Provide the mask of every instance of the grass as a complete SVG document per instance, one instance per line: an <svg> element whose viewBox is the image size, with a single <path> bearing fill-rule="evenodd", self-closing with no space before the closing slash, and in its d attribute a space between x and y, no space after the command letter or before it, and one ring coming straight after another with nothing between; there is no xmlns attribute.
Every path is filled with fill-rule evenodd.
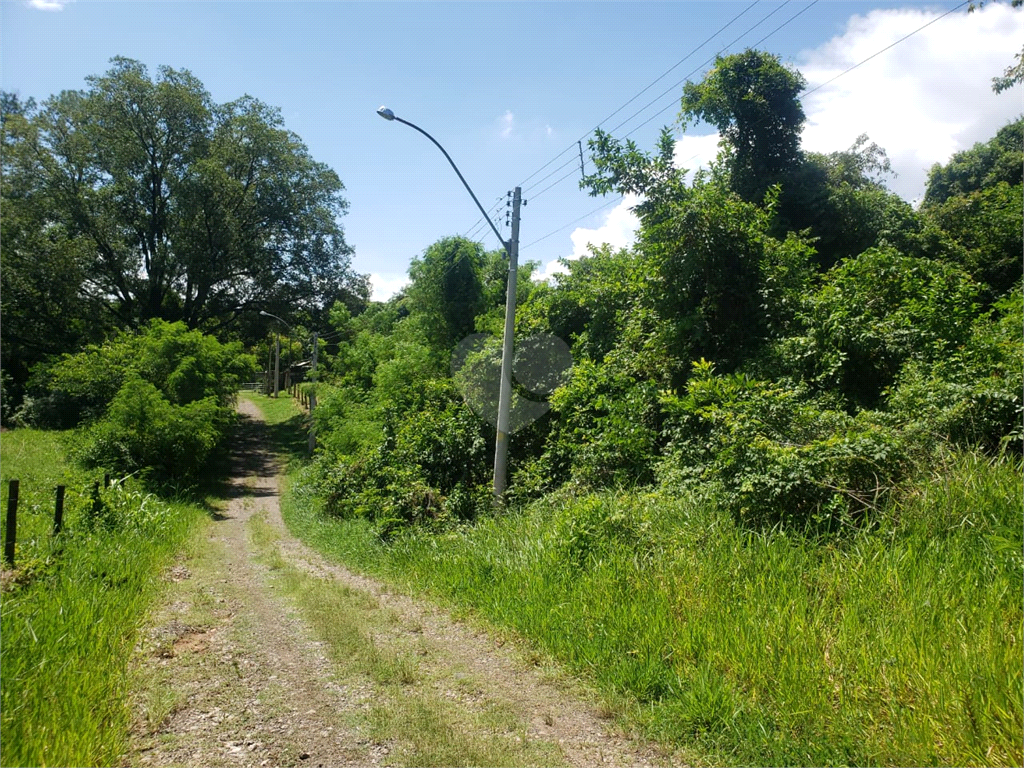
<svg viewBox="0 0 1024 768"><path fill-rule="evenodd" d="M17 571L6 580L0 619L2 680L0 688L3 765L117 765L123 752L131 715L128 705L128 661L139 631L160 585L160 572L204 515L199 506L157 500L131 483L118 483L102 493L103 514L90 522L91 501L87 490L93 477L66 464L58 434L20 429L0 435L4 505L9 477L21 480L18 528ZM68 485L63 534L52 539L53 489L58 483Z"/></svg>
<svg viewBox="0 0 1024 768"><path fill-rule="evenodd" d="M292 531L331 558L477 613L522 635L596 683L617 711L653 739L702 749L710 763L764 765L1021 765L1024 734L1022 630L1021 464L965 454L951 459L889 507L874 528L840 539L817 541L786 532L749 533L707 504L666 492L550 496L523 510L440 535L406 535L384 546L365 521L329 519L320 513L320 502L300 483L293 483L283 499L283 515Z"/></svg>

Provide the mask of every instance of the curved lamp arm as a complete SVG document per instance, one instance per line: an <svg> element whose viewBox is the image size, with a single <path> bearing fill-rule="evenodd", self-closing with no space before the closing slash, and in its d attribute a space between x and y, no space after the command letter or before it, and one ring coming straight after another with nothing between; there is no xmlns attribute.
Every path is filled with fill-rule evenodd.
<svg viewBox="0 0 1024 768"><path fill-rule="evenodd" d="M428 133L416 125L395 115L392 110L382 106L377 111L378 115L389 121L397 121L411 127L425 136L439 148L455 171L490 226L509 255L511 252L511 244L503 238L450 156L441 144Z"/></svg>

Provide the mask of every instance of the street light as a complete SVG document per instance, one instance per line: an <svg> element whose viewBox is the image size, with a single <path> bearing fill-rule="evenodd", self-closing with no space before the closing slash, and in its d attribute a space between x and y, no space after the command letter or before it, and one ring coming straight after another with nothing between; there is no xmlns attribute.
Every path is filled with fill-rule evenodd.
<svg viewBox="0 0 1024 768"><path fill-rule="evenodd" d="M507 289L497 429L495 449L493 490L496 501L500 504L506 487L508 436L511 401L511 377L516 301L516 288L519 230L519 212L521 201L521 190L518 186L514 189L510 240L505 241L448 153L435 138L416 125L396 116L391 109L381 106L376 113L386 120L403 123L424 135L442 152L460 179L495 234L505 249L509 259L509 271Z"/></svg>
<svg viewBox="0 0 1024 768"><path fill-rule="evenodd" d="M280 354L279 333L276 332L276 352L274 378L274 391L273 396L276 398L279 392L280 372ZM290 332L291 326L284 319L260 309L259 315L269 317L278 320L286 326L289 332L288 339L290 350Z"/></svg>

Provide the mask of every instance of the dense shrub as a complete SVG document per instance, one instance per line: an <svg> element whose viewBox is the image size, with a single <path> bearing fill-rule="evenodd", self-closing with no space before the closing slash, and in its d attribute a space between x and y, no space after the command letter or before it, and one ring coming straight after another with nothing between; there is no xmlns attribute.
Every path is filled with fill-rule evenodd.
<svg viewBox="0 0 1024 768"><path fill-rule="evenodd" d="M584 360L575 363L569 383L555 391L550 399L554 418L542 464L549 477L549 485L555 485L571 477L594 487L646 484L653 480L653 465L658 453L660 418L657 387L653 382L637 380L610 363L600 364Z"/></svg>
<svg viewBox="0 0 1024 768"><path fill-rule="evenodd" d="M980 286L959 268L940 262L905 256L894 251L872 249L830 271L822 288L806 297L800 317L806 332L777 342L772 349L780 371L786 371L818 393L826 392L843 397L851 408L873 408L879 405L884 390L895 382L903 366L910 361L930 362L943 358L968 341L977 312Z"/></svg>
<svg viewBox="0 0 1024 768"><path fill-rule="evenodd" d="M22 421L50 427L82 426L76 438L76 454L84 464L125 473L143 473L163 481L198 476L217 444L224 438L231 422L233 401L240 381L254 369L253 357L243 354L240 343L221 343L215 338L187 328L181 323L168 323L156 320L136 334L122 333L105 344L91 346L79 353L65 356L38 374L36 385L41 393L22 410Z"/></svg>
<svg viewBox="0 0 1024 768"><path fill-rule="evenodd" d="M354 454L346 454L323 450L317 456L311 479L325 500L328 513L343 517L364 517L374 522L380 535L389 537L408 525L421 524L444 526L447 521L473 518L490 504L489 459L493 444L484 424L467 406L451 380L432 380L422 386L415 395L409 390L403 407L393 404L382 411L381 438L372 442L349 441L346 445L358 448Z"/></svg>
<svg viewBox="0 0 1024 768"><path fill-rule="evenodd" d="M133 375L154 385L166 400L175 405L184 405L210 397L221 407L230 405L241 381L250 375L255 366L254 358L244 354L240 343L221 343L215 338L187 328L184 324L155 320L136 334L124 332L102 345L91 345L79 353L64 356L50 366L39 367L32 385L33 401L23 411L21 421L35 427L66 428L101 419L127 379Z"/></svg>
<svg viewBox="0 0 1024 768"><path fill-rule="evenodd" d="M822 407L797 390L739 375L715 376L710 362L694 363L694 373L684 398L664 397L667 420L666 429L672 439L660 468L662 481L702 488L727 508L741 524L757 527L781 523L799 528L828 529L856 520L868 510L877 508L910 468L910 447L898 432L885 424L878 415L866 411L855 416Z"/></svg>
<svg viewBox="0 0 1024 768"><path fill-rule="evenodd" d="M151 472L159 479L195 477L200 472L230 423L229 414L210 397L179 406L168 401L154 385L131 373L109 407L106 416L83 430L79 436L78 458L87 466L102 467L126 473Z"/></svg>
<svg viewBox="0 0 1024 768"><path fill-rule="evenodd" d="M916 429L923 430L939 440L946 440L961 446L977 446L990 450L1009 450L1018 454L1022 451L1022 431L1024 425L1024 294L1019 287L996 303L992 313L976 320L970 339L948 355L929 364L915 363L905 366L895 387L887 393L887 404L894 416Z"/></svg>

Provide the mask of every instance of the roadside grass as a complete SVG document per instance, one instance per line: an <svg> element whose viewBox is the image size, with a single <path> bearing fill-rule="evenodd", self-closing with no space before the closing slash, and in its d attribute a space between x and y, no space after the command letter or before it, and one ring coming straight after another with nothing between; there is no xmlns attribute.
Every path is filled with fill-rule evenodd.
<svg viewBox="0 0 1024 768"><path fill-rule="evenodd" d="M496 701L478 711L448 702L434 690L430 674L421 667L414 651L392 646L381 638L393 618L374 596L350 588L331 579L320 579L288 564L277 547L279 533L260 515L249 520L250 535L262 558L274 574L286 596L293 599L317 636L326 642L333 661L343 678L364 677L378 688L367 716L370 736L376 743L394 745L388 760L410 766L438 766L461 765L495 766L560 765L555 746L527 739L526 728L514 713L504 711Z"/></svg>
<svg viewBox="0 0 1024 768"><path fill-rule="evenodd" d="M383 545L365 521L327 518L295 466L281 506L288 528L319 551L350 566L479 614L498 625L514 630L592 680L608 698L608 709L659 741L702 749L710 763L764 765L1022 765L1024 739L1022 473L1020 461L992 461L972 453L951 457L881 513L873 527L826 541L781 531L751 533L705 502L666 491L551 495L525 508L440 535L410 533Z"/></svg>
<svg viewBox="0 0 1024 768"><path fill-rule="evenodd" d="M58 433L19 429L1 434L3 494L0 503L6 505L8 477L21 480L18 531L17 571L6 579L0 617L2 638L0 693L3 765L115 765L123 753L131 715L128 703L128 663L141 626L161 584L160 573L205 514L197 505L157 500L129 480L102 491L102 514L92 517L88 489L95 478L68 465ZM55 485L68 485L63 533L56 539L51 538Z"/></svg>

